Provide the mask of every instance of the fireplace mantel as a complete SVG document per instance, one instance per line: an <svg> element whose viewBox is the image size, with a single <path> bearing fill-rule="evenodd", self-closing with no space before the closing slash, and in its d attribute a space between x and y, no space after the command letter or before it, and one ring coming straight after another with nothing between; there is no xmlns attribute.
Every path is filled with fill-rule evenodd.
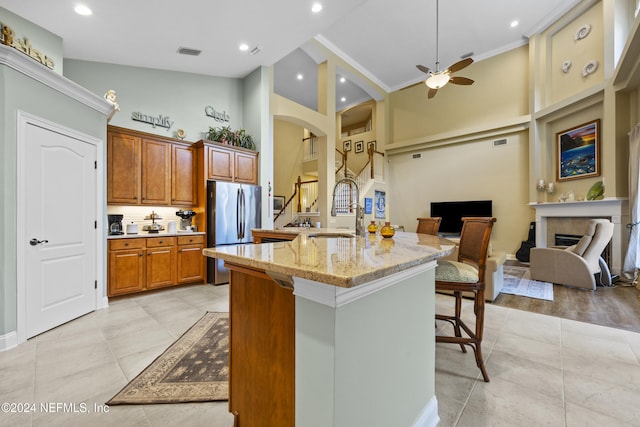
<svg viewBox="0 0 640 427"><path fill-rule="evenodd" d="M610 269L615 274L620 274L627 248L628 239L626 226L629 222L628 198L607 198L600 200L563 202L529 203L536 211L536 247L547 247L547 222L549 218L609 218L614 225L614 234L612 240L612 253Z"/></svg>

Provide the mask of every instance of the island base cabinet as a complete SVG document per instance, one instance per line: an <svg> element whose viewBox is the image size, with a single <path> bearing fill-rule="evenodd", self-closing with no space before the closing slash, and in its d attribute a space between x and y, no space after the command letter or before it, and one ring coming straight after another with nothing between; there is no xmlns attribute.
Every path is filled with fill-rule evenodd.
<svg viewBox="0 0 640 427"><path fill-rule="evenodd" d="M230 336L229 359L230 372L229 377L229 410L236 416L236 427L266 427L270 426L287 427L295 425L295 302L292 289L281 287L263 272L227 263L230 273Z"/></svg>

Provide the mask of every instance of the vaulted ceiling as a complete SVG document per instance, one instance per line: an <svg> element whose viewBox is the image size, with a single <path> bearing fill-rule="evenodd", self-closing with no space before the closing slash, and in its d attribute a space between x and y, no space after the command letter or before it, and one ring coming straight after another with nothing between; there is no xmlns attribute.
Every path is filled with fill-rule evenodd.
<svg viewBox="0 0 640 427"><path fill-rule="evenodd" d="M313 0L240 0L234 1L188 0L180 2L168 0L0 0L0 6L62 37L64 42L64 57L69 58L227 77L243 78L259 66L270 66L282 61L279 67L282 78L297 78L297 74L314 73L303 67L312 65L299 48L314 37L348 61L357 69L390 93L425 78L415 65L420 63L431 68L436 67L436 15L438 20L439 59L443 68L469 54L477 61L526 43L528 36L544 28L581 0L441 0L437 16L435 0L314 0L324 6L318 14L311 11ZM83 3L94 11L90 16L77 15L72 8L78 3ZM182 55L177 52L180 47L202 50L199 56ZM238 50L243 42L248 46L247 52Z"/></svg>

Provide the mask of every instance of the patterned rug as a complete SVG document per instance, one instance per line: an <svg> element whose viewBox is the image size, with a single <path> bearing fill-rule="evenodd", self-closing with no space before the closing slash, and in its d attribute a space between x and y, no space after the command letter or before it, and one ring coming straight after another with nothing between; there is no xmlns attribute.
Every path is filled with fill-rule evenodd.
<svg viewBox="0 0 640 427"><path fill-rule="evenodd" d="M228 313L208 312L142 372L106 403L109 405L202 402L228 399L228 359L229 325Z"/></svg>
<svg viewBox="0 0 640 427"><path fill-rule="evenodd" d="M503 286L500 292L502 293L516 295L545 300L553 301L553 284L551 283L538 281L530 279L530 271L528 267L507 265L505 264L503 268L504 273Z"/></svg>

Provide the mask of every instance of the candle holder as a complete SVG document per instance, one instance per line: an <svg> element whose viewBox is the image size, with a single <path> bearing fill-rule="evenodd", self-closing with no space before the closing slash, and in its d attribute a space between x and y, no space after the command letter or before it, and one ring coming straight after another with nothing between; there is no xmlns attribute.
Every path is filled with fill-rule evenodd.
<svg viewBox="0 0 640 427"><path fill-rule="evenodd" d="M380 233L384 238L392 238L395 233L395 231L393 227L391 227L390 222L387 221L383 227L381 228Z"/></svg>
<svg viewBox="0 0 640 427"><path fill-rule="evenodd" d="M373 233L374 234L377 232L378 228L374 220L372 220L367 229L369 233Z"/></svg>
<svg viewBox="0 0 640 427"><path fill-rule="evenodd" d="M541 179L537 181L536 187L539 192L544 192L546 189L546 184L544 180L542 179Z"/></svg>

